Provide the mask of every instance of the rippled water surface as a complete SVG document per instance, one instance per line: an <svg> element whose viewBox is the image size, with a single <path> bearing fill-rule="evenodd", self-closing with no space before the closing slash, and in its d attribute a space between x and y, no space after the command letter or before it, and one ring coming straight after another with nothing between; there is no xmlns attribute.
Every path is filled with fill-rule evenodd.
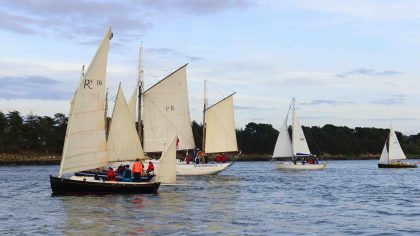
<svg viewBox="0 0 420 236"><path fill-rule="evenodd" d="M49 175L58 173L58 166L0 166L0 234L68 234L73 235L160 234L232 234L282 234L337 235L350 234L373 235L377 234L400 235L420 235L420 169L378 169L375 161L331 161L324 171L279 171L274 169L270 162L258 162L236 163L229 169L216 176L178 177L179 186L161 186L158 194L150 195L61 196L52 198L49 182Z"/></svg>

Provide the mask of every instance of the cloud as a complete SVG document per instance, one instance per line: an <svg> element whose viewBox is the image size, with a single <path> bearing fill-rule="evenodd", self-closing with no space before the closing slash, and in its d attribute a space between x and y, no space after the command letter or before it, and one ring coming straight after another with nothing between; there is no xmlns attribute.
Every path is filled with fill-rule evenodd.
<svg viewBox="0 0 420 236"><path fill-rule="evenodd" d="M141 2L143 5L160 11L165 10L177 10L186 13L197 15L206 14L210 14L226 10L233 9L245 9L255 4L251 1L247 0L196 0L193 1L189 0L145 0Z"/></svg>
<svg viewBox="0 0 420 236"><path fill-rule="evenodd" d="M52 33L66 38L75 39L84 44L90 43L95 39L102 35L107 26L112 25L115 31L114 33L119 34L119 40L126 41L138 40L144 33L153 28L155 22L160 22L159 18L174 18L166 16L171 15L189 14L192 15L211 14L222 11L232 9L243 9L253 4L247 0L228 0L224 1L204 0L198 0L194 1L186 0L147 0L115 1L89 0L77 0L73 1L61 0L47 1L14 0L12 1L2 1L0 8L0 29L20 34L35 34Z"/></svg>
<svg viewBox="0 0 420 236"><path fill-rule="evenodd" d="M181 57L189 59L187 60L193 62L198 61L204 59L201 57L193 56L189 56L182 53L174 49L168 48L147 48L146 51L147 52L154 54L155 54L166 57Z"/></svg>
<svg viewBox="0 0 420 236"><path fill-rule="evenodd" d="M371 104L388 105L402 104L403 103L405 99L403 95L392 95L392 96L387 98L376 100L370 101Z"/></svg>
<svg viewBox="0 0 420 236"><path fill-rule="evenodd" d="M303 102L299 104L302 105L309 105L311 106L316 105L343 105L354 104L353 102L341 101L333 100L318 99L308 102Z"/></svg>
<svg viewBox="0 0 420 236"><path fill-rule="evenodd" d="M380 71L376 71L373 69L360 68L354 70L345 72L338 74L336 74L336 77L344 78L349 77L360 75L365 76L396 76L401 74L401 72L397 71L388 70Z"/></svg>
<svg viewBox="0 0 420 236"><path fill-rule="evenodd" d="M72 92L60 81L40 76L14 77L9 77L0 77L0 98L9 99L59 99L70 99Z"/></svg>

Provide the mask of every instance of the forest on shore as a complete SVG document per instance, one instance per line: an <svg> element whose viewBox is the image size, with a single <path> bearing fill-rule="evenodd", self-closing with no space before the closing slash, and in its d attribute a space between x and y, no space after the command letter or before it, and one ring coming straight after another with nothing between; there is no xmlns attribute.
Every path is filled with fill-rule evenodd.
<svg viewBox="0 0 420 236"><path fill-rule="evenodd" d="M45 116L38 116L31 114L23 116L17 111L8 112L6 114L0 111L0 153L16 153L55 154L60 155L63 147L68 118L67 116L61 113L57 113L53 117ZM310 149L313 154L324 156L346 156L379 155L384 145L388 133L388 129L375 128L363 128L359 127L353 128L328 124L321 127L315 126L303 128ZM243 128L236 130L237 135L238 147L244 154L267 155L271 155L279 132L270 124L266 124L250 122ZM420 134L406 136L397 131L397 136L406 155L420 155ZM202 125L193 120L192 126L195 142L197 147L201 147L202 133Z"/></svg>

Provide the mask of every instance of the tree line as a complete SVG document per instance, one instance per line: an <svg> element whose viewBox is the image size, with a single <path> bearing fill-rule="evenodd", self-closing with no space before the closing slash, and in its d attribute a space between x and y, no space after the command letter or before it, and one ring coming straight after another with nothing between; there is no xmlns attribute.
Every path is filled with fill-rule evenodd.
<svg viewBox="0 0 420 236"><path fill-rule="evenodd" d="M23 116L17 111L13 111L6 114L0 111L0 153L29 153L52 154L61 154L63 147L68 118L67 116L61 113L57 113L53 117L43 116L38 116L31 114ZM388 129L372 128L362 128L360 127L352 128L327 124L322 127L315 126L303 128L310 149L312 153L319 155L325 154L336 155L356 156L366 154L379 154L382 150L389 131ZM266 124L250 122L243 128L236 130L238 147L243 153L250 154L272 154L278 134L278 131L270 124ZM407 136L397 131L397 135L402 147L406 154L420 155L420 134ZM196 146L201 148L202 142L202 125L193 120L192 125L193 134Z"/></svg>

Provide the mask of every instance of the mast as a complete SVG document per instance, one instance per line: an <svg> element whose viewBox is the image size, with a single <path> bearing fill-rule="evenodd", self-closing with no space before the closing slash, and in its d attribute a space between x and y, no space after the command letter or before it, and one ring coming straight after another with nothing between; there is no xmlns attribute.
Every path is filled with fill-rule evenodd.
<svg viewBox="0 0 420 236"><path fill-rule="evenodd" d="M292 105L291 103L292 109L292 158L294 159L295 154L294 149L294 144L293 144L295 139L294 136L296 135L295 128L295 122L294 124L295 116L295 98L292 98Z"/></svg>
<svg viewBox="0 0 420 236"><path fill-rule="evenodd" d="M205 153L205 141L206 129L205 116L207 104L207 88L206 90L207 79L205 79L204 82L204 98L203 115L203 120L202 137L202 152Z"/></svg>
<svg viewBox="0 0 420 236"><path fill-rule="evenodd" d="M108 87L106 92L105 99L105 110L104 114L105 124L105 134L106 140L108 139L109 129L109 125L107 117L108 109L108 93L109 95Z"/></svg>
<svg viewBox="0 0 420 236"><path fill-rule="evenodd" d="M391 137L392 127L392 123L390 126L390 130L389 132L387 145L388 149L388 164L390 164L390 147Z"/></svg>
<svg viewBox="0 0 420 236"><path fill-rule="evenodd" d="M139 56L138 73L138 135L141 143L142 141L142 123L141 119L142 109L141 110L142 104L142 99L144 80L144 76L143 57L143 44L141 41L141 44L139 52Z"/></svg>

